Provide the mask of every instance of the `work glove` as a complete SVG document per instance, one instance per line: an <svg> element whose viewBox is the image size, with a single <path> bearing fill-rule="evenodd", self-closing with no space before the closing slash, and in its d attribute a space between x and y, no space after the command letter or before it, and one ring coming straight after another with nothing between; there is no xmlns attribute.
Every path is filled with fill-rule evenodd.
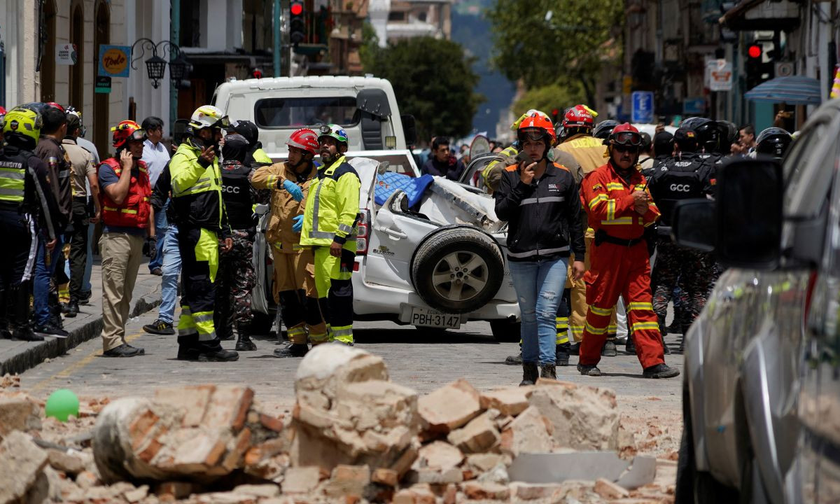
<svg viewBox="0 0 840 504"><path fill-rule="evenodd" d="M298 185L293 182L289 180L285 180L282 185L282 186L293 198L296 202L302 201L303 197L303 193L301 189Z"/></svg>
<svg viewBox="0 0 840 504"><path fill-rule="evenodd" d="M157 254L156 245L157 242L156 237L147 237L143 246L143 254L150 258L152 260L154 260Z"/></svg>
<svg viewBox="0 0 840 504"><path fill-rule="evenodd" d="M298 215L293 218L293 225L292 229L295 233L299 233L301 232L303 223L304 215Z"/></svg>

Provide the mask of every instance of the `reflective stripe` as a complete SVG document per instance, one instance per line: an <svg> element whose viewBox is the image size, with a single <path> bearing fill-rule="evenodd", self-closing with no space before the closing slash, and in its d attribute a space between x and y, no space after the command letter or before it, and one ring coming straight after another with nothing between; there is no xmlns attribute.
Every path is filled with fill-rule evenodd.
<svg viewBox="0 0 840 504"><path fill-rule="evenodd" d="M620 183L607 183L606 189L611 191L614 190L621 190L625 189L624 185Z"/></svg>
<svg viewBox="0 0 840 504"><path fill-rule="evenodd" d="M558 334L556 339L556 343L557 345L564 344L569 342L569 339L567 334L562 335Z"/></svg>
<svg viewBox="0 0 840 504"><path fill-rule="evenodd" d="M597 203L608 200L607 196L603 194L600 194L594 198L590 201L588 205L590 209L591 209L598 204Z"/></svg>
<svg viewBox="0 0 840 504"><path fill-rule="evenodd" d="M653 310L652 303L646 302L632 302L628 304L628 311L641 310L646 310L651 311Z"/></svg>
<svg viewBox="0 0 840 504"><path fill-rule="evenodd" d="M347 234L351 233L353 231L352 227L342 223L340 223L338 227L338 230L343 232Z"/></svg>
<svg viewBox="0 0 840 504"><path fill-rule="evenodd" d="M590 306L589 308L592 313L599 316L611 316L613 312L612 308L607 309L601 308L594 306Z"/></svg>
<svg viewBox="0 0 840 504"><path fill-rule="evenodd" d="M562 252L568 252L570 249L569 245L564 247L549 249L539 249L520 253L508 252L508 256L515 258L523 258L530 257L538 255L547 255Z"/></svg>
<svg viewBox="0 0 840 504"><path fill-rule="evenodd" d="M335 337L346 336L352 336L353 334L352 326L348 326L350 327L348 328L337 329L333 328L333 336Z"/></svg>
<svg viewBox="0 0 840 504"><path fill-rule="evenodd" d="M571 325L570 328L573 334L582 334L584 331L584 327L579 325Z"/></svg>
<svg viewBox="0 0 840 504"><path fill-rule="evenodd" d="M333 233L321 232L315 231L311 231L309 234L310 238L322 238L333 239L336 235ZM313 227L317 224L317 216L314 216L313 219L314 222ZM317 200L316 202L316 213L317 211Z"/></svg>
<svg viewBox="0 0 840 504"><path fill-rule="evenodd" d="M25 179L25 173L23 168L19 169L3 167L0 167L0 178L23 180Z"/></svg>
<svg viewBox="0 0 840 504"><path fill-rule="evenodd" d="M645 224L642 226L646 228L651 226L656 223L654 222L656 221L651 221Z"/></svg>
<svg viewBox="0 0 840 504"><path fill-rule="evenodd" d="M585 326L585 330L591 334L602 335L602 334L606 334L607 330L607 327L599 328L595 328L593 327L587 322Z"/></svg>
<svg viewBox="0 0 840 504"><path fill-rule="evenodd" d="M565 197L551 197L547 197L525 198L520 202L520 206L531 205L529 204L549 203L553 203L565 201Z"/></svg>
<svg viewBox="0 0 840 504"><path fill-rule="evenodd" d="M614 199L610 199L608 200L607 201L607 219L605 220L610 221L615 220L615 209L616 203Z"/></svg>
<svg viewBox="0 0 840 504"><path fill-rule="evenodd" d="M182 329L180 328L179 327L178 332L179 337L194 335L199 333L195 327L188 327L190 328L186 328Z"/></svg>
<svg viewBox="0 0 840 504"><path fill-rule="evenodd" d="M633 225L633 217L629 216L621 217L617 219L608 220L600 221L601 225Z"/></svg>
<svg viewBox="0 0 840 504"><path fill-rule="evenodd" d="M658 322L652 321L654 322L638 322L632 325L631 331L634 332L645 330L659 330L659 326Z"/></svg>
<svg viewBox="0 0 840 504"><path fill-rule="evenodd" d="M193 315L193 320L194 320L196 324L202 323L210 321L213 321L213 313L211 312L204 312L197 314Z"/></svg>
<svg viewBox="0 0 840 504"><path fill-rule="evenodd" d="M199 341L211 341L216 339L216 335L215 331L214 331L207 333L203 333L199 330Z"/></svg>

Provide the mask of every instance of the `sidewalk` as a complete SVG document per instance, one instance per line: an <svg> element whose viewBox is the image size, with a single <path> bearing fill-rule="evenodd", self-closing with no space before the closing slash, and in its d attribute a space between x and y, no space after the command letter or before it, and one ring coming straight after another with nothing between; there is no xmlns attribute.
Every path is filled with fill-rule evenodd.
<svg viewBox="0 0 840 504"><path fill-rule="evenodd" d="M80 306L80 312L76 318L64 318L64 328L71 334L68 338L62 339L45 335L45 341L35 342L14 341L0 338L0 376L10 373L21 373L38 365L48 358L54 358L90 339L99 338L103 327L101 302L102 295L99 257L96 255L91 276L92 294L89 304ZM132 308L130 314L132 318L151 310L160 304L160 292L161 278L149 273L147 262L145 261L141 266L132 298Z"/></svg>

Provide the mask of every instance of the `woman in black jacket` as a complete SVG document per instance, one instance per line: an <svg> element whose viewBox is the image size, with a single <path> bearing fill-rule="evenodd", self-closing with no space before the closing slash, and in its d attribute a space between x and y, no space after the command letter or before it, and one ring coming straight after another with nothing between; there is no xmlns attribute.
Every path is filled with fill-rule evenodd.
<svg viewBox="0 0 840 504"><path fill-rule="evenodd" d="M553 142L554 129L546 114L537 112L523 120L516 132L522 149L518 158L519 164L507 167L501 179L498 191L494 193L496 214L499 219L509 222L507 245L510 271L520 304L523 363L523 380L520 385L534 384L540 375L545 378L556 379L555 354L556 331L555 322L557 310L563 293L570 252L574 252L573 275L577 281L583 276L585 247L580 215L580 199L574 178L566 168L548 161L547 154Z"/></svg>

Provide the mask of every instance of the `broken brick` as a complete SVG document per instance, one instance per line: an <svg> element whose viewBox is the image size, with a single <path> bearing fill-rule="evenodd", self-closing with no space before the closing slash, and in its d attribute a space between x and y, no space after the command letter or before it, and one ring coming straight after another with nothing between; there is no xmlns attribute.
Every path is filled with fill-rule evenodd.
<svg viewBox="0 0 840 504"><path fill-rule="evenodd" d="M423 422L425 430L432 434L445 434L464 425L481 413L480 396L477 390L465 379L459 379L423 397L418 400L418 411Z"/></svg>
<svg viewBox="0 0 840 504"><path fill-rule="evenodd" d="M254 394L253 390L247 387L233 386L218 386L212 395L202 424L214 427L229 427L238 432L244 426L248 411L253 401Z"/></svg>
<svg viewBox="0 0 840 504"><path fill-rule="evenodd" d="M304 494L313 491L319 484L321 476L319 467L315 466L308 466L306 467L292 467L286 470L282 484L282 491L285 493L299 493Z"/></svg>

